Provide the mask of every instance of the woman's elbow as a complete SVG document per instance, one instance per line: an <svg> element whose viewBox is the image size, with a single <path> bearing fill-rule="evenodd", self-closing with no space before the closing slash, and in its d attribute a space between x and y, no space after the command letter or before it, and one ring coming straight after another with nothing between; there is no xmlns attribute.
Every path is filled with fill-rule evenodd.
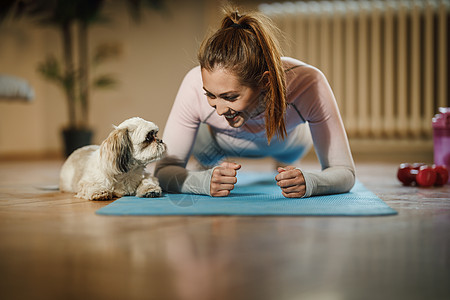
<svg viewBox="0 0 450 300"><path fill-rule="evenodd" d="M345 169L347 169L346 176L346 187L344 192L348 192L352 189L355 184L356 180L356 175L355 168L353 167L349 167Z"/></svg>

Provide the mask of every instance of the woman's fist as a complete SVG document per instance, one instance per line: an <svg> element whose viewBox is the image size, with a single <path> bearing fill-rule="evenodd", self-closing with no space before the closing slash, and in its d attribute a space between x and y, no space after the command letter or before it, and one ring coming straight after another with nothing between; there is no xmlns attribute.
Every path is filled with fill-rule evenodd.
<svg viewBox="0 0 450 300"><path fill-rule="evenodd" d="M210 192L211 196L217 197L221 197L228 196L236 183L238 178L236 178L237 172L241 167L241 165L235 163L229 162L222 162L218 167L214 168L211 179L210 188Z"/></svg>
<svg viewBox="0 0 450 300"><path fill-rule="evenodd" d="M306 187L305 180L301 171L293 166L288 166L284 168L280 167L276 170L280 173L275 177L277 184L281 188L283 196L290 198L298 198L304 196L306 192Z"/></svg>

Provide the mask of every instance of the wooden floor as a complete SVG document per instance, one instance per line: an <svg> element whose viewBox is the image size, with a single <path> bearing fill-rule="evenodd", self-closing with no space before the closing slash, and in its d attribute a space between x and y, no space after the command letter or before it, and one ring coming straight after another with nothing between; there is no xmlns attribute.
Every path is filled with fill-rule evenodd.
<svg viewBox="0 0 450 300"><path fill-rule="evenodd" d="M95 211L111 202L92 202L76 199L72 195L41 189L56 183L61 161L56 161L0 162L0 299L290 299L450 299L450 186L435 188L402 187L396 179L397 162L357 162L357 177L369 188L400 214L394 216L370 217L116 217L95 215ZM249 161L244 167L248 169L258 169L271 164ZM305 168L317 168L314 162L306 162Z"/></svg>

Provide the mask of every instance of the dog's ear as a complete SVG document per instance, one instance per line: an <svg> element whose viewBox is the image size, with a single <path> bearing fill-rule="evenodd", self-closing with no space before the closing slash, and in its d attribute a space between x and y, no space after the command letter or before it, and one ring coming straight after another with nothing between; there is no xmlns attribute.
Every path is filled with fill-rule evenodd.
<svg viewBox="0 0 450 300"><path fill-rule="evenodd" d="M100 155L105 161L114 173L117 174L124 173L129 171L132 157L132 144L128 133L128 129L124 128L116 129L112 131L106 140L104 140L100 147Z"/></svg>

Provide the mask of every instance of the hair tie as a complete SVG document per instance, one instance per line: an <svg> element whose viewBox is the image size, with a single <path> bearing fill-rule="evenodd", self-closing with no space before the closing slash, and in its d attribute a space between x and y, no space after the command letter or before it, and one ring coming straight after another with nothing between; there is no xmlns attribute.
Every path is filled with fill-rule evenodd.
<svg viewBox="0 0 450 300"><path fill-rule="evenodd" d="M229 26L234 28L241 29L250 29L250 27L248 25L244 24L244 25L236 23L234 23Z"/></svg>

